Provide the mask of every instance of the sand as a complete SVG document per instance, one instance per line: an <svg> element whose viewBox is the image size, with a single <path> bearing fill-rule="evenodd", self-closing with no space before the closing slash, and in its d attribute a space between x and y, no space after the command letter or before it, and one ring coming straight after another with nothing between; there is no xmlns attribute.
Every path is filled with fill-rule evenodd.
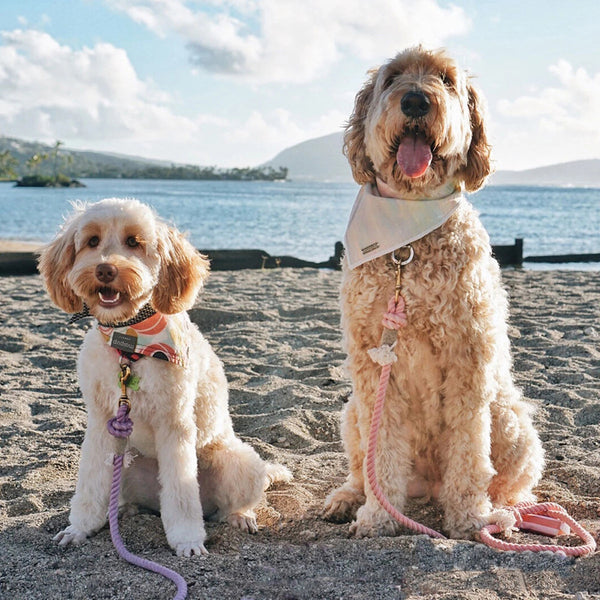
<svg viewBox="0 0 600 600"><path fill-rule="evenodd" d="M23 252L34 252L43 246L43 242L27 241L14 240L0 239L0 253Z"/></svg>
<svg viewBox="0 0 600 600"><path fill-rule="evenodd" d="M295 482L270 489L258 511L260 532L252 537L219 524L208 524L208 558L180 559L168 548L159 516L144 512L121 519L121 532L130 550L180 571L189 584L189 598L226 600L361 599L600 599L600 554L578 560L545 554L499 552L472 541L431 539L406 533L397 537L362 540L348 538L348 525L323 522L319 517L323 498L345 478L346 466L339 433L339 413L351 388L343 373L337 297L340 273L307 269L213 273L203 296L191 313L224 362L231 388L231 410L236 430L267 459L283 462L294 472ZM0 277L0 550L0 599L171 599L176 591L170 582L119 560L105 528L81 547L58 548L51 537L68 523L69 500L74 490L85 417L75 373L75 359L87 325L67 325L67 317L51 305L38 276ZM511 330L517 382L538 409L536 419L547 454L547 469L537 492L541 500L560 502L597 537L600 526L599 500L600 482L600 292L597 272L507 271L503 274L511 299ZM406 512L430 526L441 526L439 506L413 503Z"/></svg>

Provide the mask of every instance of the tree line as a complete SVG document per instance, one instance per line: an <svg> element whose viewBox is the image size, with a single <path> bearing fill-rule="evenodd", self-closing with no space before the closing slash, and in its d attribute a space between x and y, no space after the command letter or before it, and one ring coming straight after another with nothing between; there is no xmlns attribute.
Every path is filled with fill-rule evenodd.
<svg viewBox="0 0 600 600"><path fill-rule="evenodd" d="M68 185L75 182L75 178L115 178L138 179L220 180L252 181L256 180L273 181L287 179L288 171L286 167L275 168L268 166L237 168L219 168L215 166L175 165L142 164L127 159L120 161L116 159L104 163L83 157L83 153L63 152L63 141L56 141L54 145L43 151L37 151L25 160L20 160L9 150L0 151L0 180L16 181L23 185Z"/></svg>
<svg viewBox="0 0 600 600"><path fill-rule="evenodd" d="M172 165L168 166L153 165L142 168L121 170L114 167L108 167L99 170L97 174L90 177L105 178L154 179L201 180L233 180L244 181L263 180L267 181L286 180L289 170L285 167L273 168L268 166L224 169L213 166L205 167L190 165Z"/></svg>

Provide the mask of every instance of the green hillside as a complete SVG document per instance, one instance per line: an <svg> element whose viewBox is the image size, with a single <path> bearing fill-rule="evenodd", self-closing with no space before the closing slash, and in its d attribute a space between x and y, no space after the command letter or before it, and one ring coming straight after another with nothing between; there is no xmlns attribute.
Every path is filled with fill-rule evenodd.
<svg viewBox="0 0 600 600"><path fill-rule="evenodd" d="M12 175L0 166L0 179L15 179L30 175L47 176L51 177L58 173L73 179L92 178L172 179L203 180L282 180L287 178L287 169L283 167L273 167L267 166L224 169L213 166L184 165L117 154L68 149L61 145L56 153L56 146L13 138L0 136L0 159L3 163L10 162L12 166Z"/></svg>

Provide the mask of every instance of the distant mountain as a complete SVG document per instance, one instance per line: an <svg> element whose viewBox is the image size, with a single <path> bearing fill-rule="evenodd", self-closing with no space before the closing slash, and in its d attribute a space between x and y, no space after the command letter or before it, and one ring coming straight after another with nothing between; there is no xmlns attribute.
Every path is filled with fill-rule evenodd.
<svg viewBox="0 0 600 600"><path fill-rule="evenodd" d="M490 185L513 185L571 187L600 187L600 159L590 159L556 164L522 171L499 171L490 178Z"/></svg>
<svg viewBox="0 0 600 600"><path fill-rule="evenodd" d="M288 177L293 180L339 181L352 181L351 171L346 158L342 155L343 132L337 132L329 135L308 140L285 149L265 164L272 167L284 166L288 167ZM508 185L594 187L600 187L600 159L590 159L559 164L521 171L498 171L490 179L489 185Z"/></svg>
<svg viewBox="0 0 600 600"><path fill-rule="evenodd" d="M332 134L308 140L288 148L279 153L271 160L263 165L275 168L283 166L288 167L288 178L292 180L306 180L344 182L352 182L351 171L346 158L342 153L343 139L343 132L337 132Z"/></svg>
<svg viewBox="0 0 600 600"><path fill-rule="evenodd" d="M287 168L287 178L294 180L352 182L351 171L346 158L342 153L343 135L341 131L332 134L308 140L283 150L271 160L254 169L236 169L222 170L211 167L199 167L120 154L71 149L61 146L59 154L60 160L59 170L66 175L76 178L99 177L128 177L194 179L199 178L285 178L285 171L277 171L282 167ZM490 185L514 185L576 187L600 187L600 158L569 162L521 171L499 171L490 178ZM9 150L18 162L16 170L19 175L27 174L26 162L34 155L51 154L54 147L47 144L0 136L0 152ZM52 174L52 161L48 160L40 164L39 174ZM276 169L274 173L264 172L269 168Z"/></svg>

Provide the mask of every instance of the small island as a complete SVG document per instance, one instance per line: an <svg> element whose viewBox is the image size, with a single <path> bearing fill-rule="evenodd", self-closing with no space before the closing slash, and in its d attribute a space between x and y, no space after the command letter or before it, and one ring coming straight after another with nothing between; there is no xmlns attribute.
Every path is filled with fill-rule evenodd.
<svg viewBox="0 0 600 600"><path fill-rule="evenodd" d="M72 179L64 175L60 174L55 178L50 176L36 174L32 175L26 175L22 177L15 182L15 187L38 187L69 188L74 188L87 187L82 183L76 179Z"/></svg>
<svg viewBox="0 0 600 600"><path fill-rule="evenodd" d="M68 157L59 156L60 147L64 144L60 140L56 142L49 152L36 152L25 161L25 173L19 172L20 163L9 150L0 151L0 179L15 181L15 187L71 188L78 187L86 187L81 182L62 173L61 168L68 165L73 161ZM39 172L42 166L47 168L45 173Z"/></svg>

